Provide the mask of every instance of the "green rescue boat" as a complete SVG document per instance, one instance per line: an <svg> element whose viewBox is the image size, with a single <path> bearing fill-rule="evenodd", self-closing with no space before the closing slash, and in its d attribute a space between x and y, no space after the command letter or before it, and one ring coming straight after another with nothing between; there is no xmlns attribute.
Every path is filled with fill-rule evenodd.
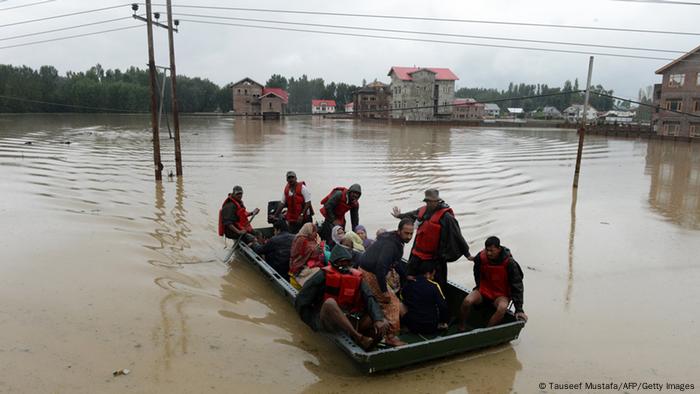
<svg viewBox="0 0 700 394"><path fill-rule="evenodd" d="M455 322L451 323L448 329L437 335L425 336L402 331L399 338L408 344L400 347L380 347L366 352L344 333L323 333L350 357L361 371L369 374L398 368L422 362L441 358L506 343L518 338L526 322L516 319L512 311L508 311L502 323L496 326L487 328L486 323L494 309L487 307L482 307L474 310L470 315L466 331L459 331ZM287 299L293 306L297 291L290 283L283 278L246 244L237 242L235 246L245 259L259 269ZM456 317L461 303L470 290L450 281L443 291L446 298L452 315ZM266 238L272 236L272 228L257 228Z"/></svg>

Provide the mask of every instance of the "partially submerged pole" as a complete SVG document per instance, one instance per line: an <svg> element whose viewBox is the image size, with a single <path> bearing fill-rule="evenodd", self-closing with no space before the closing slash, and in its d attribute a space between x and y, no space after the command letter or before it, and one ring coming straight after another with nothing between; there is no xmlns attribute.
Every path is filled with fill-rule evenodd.
<svg viewBox="0 0 700 394"><path fill-rule="evenodd" d="M175 151L176 173L178 177L183 175L181 154L180 133L179 115L176 88L176 73L174 47L173 30L173 21L171 0L167 0L166 4L167 8L168 30L169 46L170 66L171 88L171 93L172 111L174 123L175 143Z"/></svg>
<svg viewBox="0 0 700 394"><path fill-rule="evenodd" d="M594 57L590 55L589 63L588 74L586 86L585 96L581 126L579 129L579 140L573 185L574 189L578 187L578 183L582 156L582 152L585 133L585 129L587 120L587 114L590 94L590 90Z"/></svg>
<svg viewBox="0 0 700 394"><path fill-rule="evenodd" d="M151 0L146 0L148 51L149 62L148 62L150 79L151 101L151 114L153 147L154 151L153 153L155 177L157 181L162 180L162 172L163 166L161 162L160 147L158 128L158 124L157 103L156 70L154 58L153 39Z"/></svg>

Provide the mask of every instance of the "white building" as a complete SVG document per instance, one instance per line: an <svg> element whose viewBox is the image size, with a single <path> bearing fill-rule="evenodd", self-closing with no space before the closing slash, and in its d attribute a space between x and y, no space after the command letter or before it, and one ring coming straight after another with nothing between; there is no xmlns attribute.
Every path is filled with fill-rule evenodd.
<svg viewBox="0 0 700 394"><path fill-rule="evenodd" d="M486 103L484 108L486 116L489 117L496 118L500 116L500 108L497 104L491 103Z"/></svg>
<svg viewBox="0 0 700 394"><path fill-rule="evenodd" d="M335 113L336 104L335 100L314 99L312 102L312 113L314 114Z"/></svg>
<svg viewBox="0 0 700 394"><path fill-rule="evenodd" d="M574 104L564 110L563 114L565 118L568 122L575 123L580 122L583 116L583 104ZM589 106L586 117L588 122L591 122L597 118L598 111L594 107Z"/></svg>

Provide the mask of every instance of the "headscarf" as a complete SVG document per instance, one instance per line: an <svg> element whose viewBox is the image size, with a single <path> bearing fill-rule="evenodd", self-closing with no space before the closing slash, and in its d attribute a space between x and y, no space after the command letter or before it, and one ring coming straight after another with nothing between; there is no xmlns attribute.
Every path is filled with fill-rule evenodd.
<svg viewBox="0 0 700 394"><path fill-rule="evenodd" d="M295 274L302 270L304 266L311 261L314 264L322 265L323 257L323 251L318 240L318 234L313 223L305 223L295 237L292 243L290 262L290 273Z"/></svg>
<svg viewBox="0 0 700 394"><path fill-rule="evenodd" d="M352 241L353 245L353 249L362 252L366 251L365 250L362 239L361 239L359 235L352 231L348 231L345 235L344 239L349 239Z"/></svg>
<svg viewBox="0 0 700 394"><path fill-rule="evenodd" d="M333 227L331 233L331 237L334 243L338 245L340 244L342 240L342 235L341 237L338 233L339 230L343 230L343 228L341 226L337 225Z"/></svg>
<svg viewBox="0 0 700 394"><path fill-rule="evenodd" d="M359 231L364 231L366 236L365 235L365 239L362 239L362 243L365 250L366 249L375 241L373 239L368 238L368 233L366 229L363 225L359 225L355 227L355 233L359 233Z"/></svg>

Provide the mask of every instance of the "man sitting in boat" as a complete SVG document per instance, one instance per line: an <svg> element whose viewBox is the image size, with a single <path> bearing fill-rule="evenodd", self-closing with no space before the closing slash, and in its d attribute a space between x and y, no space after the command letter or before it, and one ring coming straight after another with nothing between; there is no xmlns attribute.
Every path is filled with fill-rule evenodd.
<svg viewBox="0 0 700 394"><path fill-rule="evenodd" d="M413 280L407 280L402 290L402 298L404 307L402 311L401 323L407 327L410 331L418 334L431 335L436 333L441 329L447 328L447 323L450 317L446 300L439 284L433 280L436 270L433 262L425 262L419 266L419 274Z"/></svg>
<svg viewBox="0 0 700 394"><path fill-rule="evenodd" d="M285 207L287 209L284 217L288 224L289 229L291 234L296 234L300 229L304 223L312 222L312 216L311 195L304 181L298 183L295 171L288 171L286 175L287 183L285 186L281 203L272 215L276 218Z"/></svg>
<svg viewBox="0 0 700 394"><path fill-rule="evenodd" d="M415 240L408 263L408 275L413 276L417 274L420 264L427 261L432 261L436 267L435 281L439 283L442 287L446 287L447 281L447 262L457 261L463 254L468 260L472 259L467 242L462 235L459 225L451 208L440 198L438 189L430 189L425 191L425 206L410 212L402 213L398 207L394 207L392 215L398 219L410 218L417 223Z"/></svg>
<svg viewBox="0 0 700 394"><path fill-rule="evenodd" d="M284 280L289 280L289 266L292 244L295 236L288 231L287 222L283 219L279 219L273 223L273 236L263 244L257 243L252 244L252 248L258 255L264 255L265 260Z"/></svg>
<svg viewBox="0 0 700 394"><path fill-rule="evenodd" d="M361 186L358 184L352 184L349 188L339 187L334 188L325 198L321 200L322 207L319 212L325 217L320 233L323 240L330 243L332 241L331 232L334 226L341 226L344 230L346 222L345 215L350 210L351 222L351 231L359 224L359 199L361 196Z"/></svg>
<svg viewBox="0 0 700 394"><path fill-rule="evenodd" d="M303 321L315 331L323 330L330 332L343 331L365 350L370 349L376 341L382 338L388 325L382 312L381 308L368 287L361 279L361 272L350 267L352 255L342 246L336 245L331 252L330 264L307 280L297 295L295 302L295 308ZM349 316L353 318L359 317L356 327L351 321ZM374 331L372 335L367 335L370 331Z"/></svg>
<svg viewBox="0 0 700 394"><path fill-rule="evenodd" d="M387 276L394 268L401 278L406 279L401 261L405 244L410 241L413 235L413 221L407 218L401 220L396 231L388 232L379 235L376 240L365 252L360 258L359 264L362 274L363 280L368 286L380 304L389 324L389 328L385 341L389 346L400 346L405 344L396 337L400 331L400 319L401 303L397 296L387 284Z"/></svg>
<svg viewBox="0 0 700 394"><path fill-rule="evenodd" d="M467 318L473 306L485 303L493 305L496 310L486 326L493 326L501 322L507 310L511 299L515 307L516 318L527 321L527 316L523 310L523 295L524 291L523 280L523 273L519 265L514 259L507 247L501 246L499 237L491 236L485 240L485 249L479 252L474 258L474 265L473 272L476 285L473 291L468 294L461 307L461 320L460 329L464 330Z"/></svg>
<svg viewBox="0 0 700 394"><path fill-rule="evenodd" d="M249 221L249 217L255 215L260 211L257 207L252 211L247 211L242 199L243 193L243 187L236 185L223 203L219 213L219 235L224 235L228 238L233 239L237 239L242 238L242 242L249 243L255 240L254 231Z"/></svg>

